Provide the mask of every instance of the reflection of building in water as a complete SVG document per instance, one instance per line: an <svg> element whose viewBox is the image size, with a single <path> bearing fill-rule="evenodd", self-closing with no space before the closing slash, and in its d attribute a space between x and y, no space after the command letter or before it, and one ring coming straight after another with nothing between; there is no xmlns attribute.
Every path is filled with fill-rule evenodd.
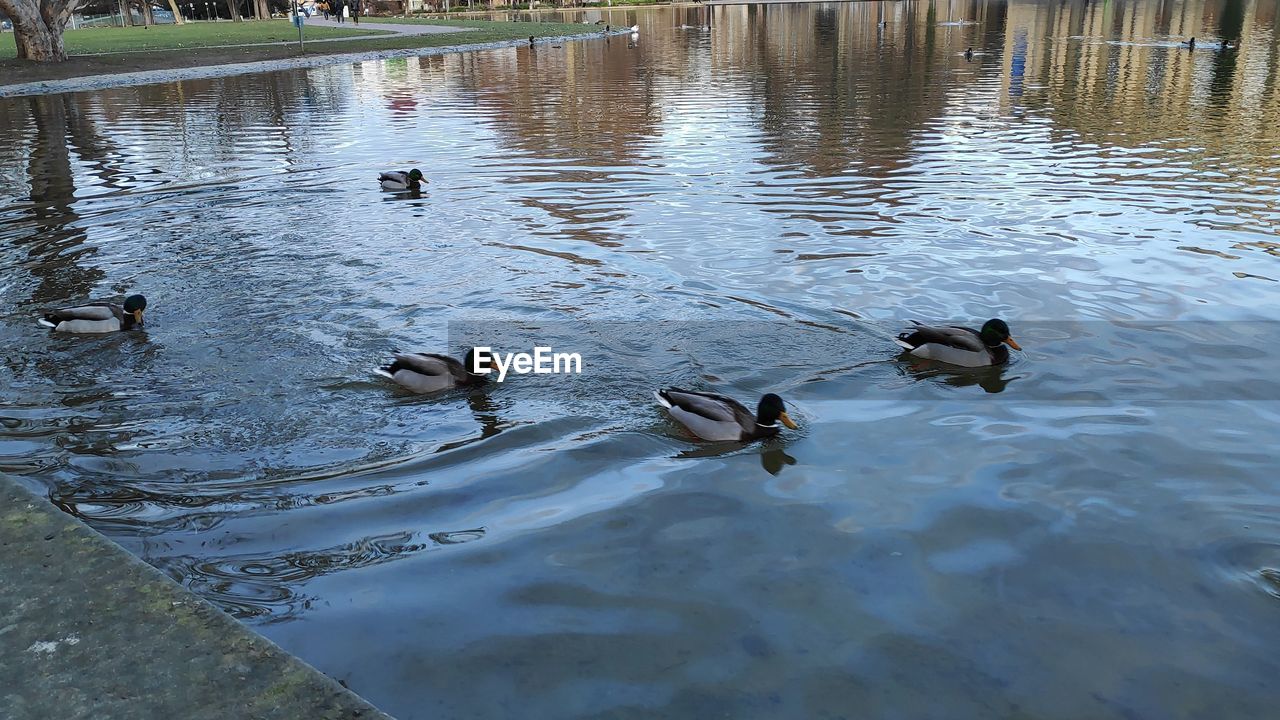
<svg viewBox="0 0 1280 720"><path fill-rule="evenodd" d="M712 77L738 78L762 109L761 123L769 164L791 165L817 176L837 175L852 167L865 168L869 175L884 174L910 163L913 136L945 111L947 90L966 47L981 45L983 34L1003 25L1004 3L941 2L916 2L822 5L732 6L717 8L710 65Z"/></svg>
<svg viewBox="0 0 1280 720"><path fill-rule="evenodd" d="M1009 27L1003 42L1002 111L1021 105L1047 108L1059 124L1079 131L1095 141L1133 146L1193 136L1214 156L1241 150L1259 162L1280 155L1280 136L1272 130L1280 121L1280 95L1277 91L1276 3L1251 0L1218 0L1214 2L1014 3L1009 8ZM1194 35L1198 42L1194 52L1180 44ZM1223 47L1220 40L1240 40L1240 49ZM1022 91L1023 82L1037 89L1034 93Z"/></svg>

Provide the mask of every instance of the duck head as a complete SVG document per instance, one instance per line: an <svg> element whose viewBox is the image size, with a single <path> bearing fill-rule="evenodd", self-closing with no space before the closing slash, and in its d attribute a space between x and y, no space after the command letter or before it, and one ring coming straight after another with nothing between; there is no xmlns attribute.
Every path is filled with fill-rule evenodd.
<svg viewBox="0 0 1280 720"><path fill-rule="evenodd" d="M758 404L756 421L758 425L766 427L775 427L780 420L785 427L791 429L797 429L797 425L791 420L786 412L784 403L780 396L770 393L763 396Z"/></svg>
<svg viewBox="0 0 1280 720"><path fill-rule="evenodd" d="M417 187L424 179L423 173L417 168L411 170L408 174L409 183L411 187Z"/></svg>
<svg viewBox="0 0 1280 720"><path fill-rule="evenodd" d="M124 302L123 309L124 313L132 316L135 324L143 324L143 313L147 304L145 297L139 294L128 296Z"/></svg>
<svg viewBox="0 0 1280 720"><path fill-rule="evenodd" d="M1021 347L1011 338L1009 327L1005 321L998 319L991 319L984 324L981 329L980 334L981 339L986 347L995 347L1003 343L1017 350L1021 350Z"/></svg>
<svg viewBox="0 0 1280 720"><path fill-rule="evenodd" d="M492 356L487 356L477 366L477 362L474 348L468 350L464 358L463 364L467 373L474 378L483 379L490 371L494 370Z"/></svg>

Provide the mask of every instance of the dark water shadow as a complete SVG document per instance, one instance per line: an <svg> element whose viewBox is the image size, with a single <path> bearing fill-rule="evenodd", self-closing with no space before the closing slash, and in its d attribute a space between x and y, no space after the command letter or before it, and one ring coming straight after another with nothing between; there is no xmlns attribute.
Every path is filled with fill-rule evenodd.
<svg viewBox="0 0 1280 720"><path fill-rule="evenodd" d="M993 394L1004 392L1010 383L1023 377L1006 373L1012 366L1006 365L973 368L962 368L931 360L922 359L903 353L899 358L899 368L900 374L918 381L929 381L955 388L978 386L988 393Z"/></svg>

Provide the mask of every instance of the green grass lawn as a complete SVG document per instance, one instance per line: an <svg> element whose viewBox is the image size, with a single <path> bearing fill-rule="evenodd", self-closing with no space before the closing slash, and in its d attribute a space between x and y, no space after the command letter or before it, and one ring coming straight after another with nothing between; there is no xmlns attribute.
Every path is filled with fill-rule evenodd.
<svg viewBox="0 0 1280 720"><path fill-rule="evenodd" d="M158 50L169 50L297 40L297 31L287 19L266 21L224 22L198 22L181 25L159 25L148 28L139 27L119 28L93 28L67 31L64 35L65 46L69 55ZM321 39L378 34L375 28L339 29L307 27L306 39ZM0 59L16 58L16 46L11 32L0 36Z"/></svg>
<svg viewBox="0 0 1280 720"><path fill-rule="evenodd" d="M602 32L602 28L579 23L529 22L514 22L477 20L457 18L443 19L436 18L372 17L362 17L360 22L371 24L384 23L414 25L415 24L475 28L476 30L468 33L467 37L495 34L502 34L502 38L488 37L480 42L523 37L533 35L538 37L596 33Z"/></svg>
<svg viewBox="0 0 1280 720"><path fill-rule="evenodd" d="M304 33L306 41L386 33L386 38L308 45L307 53L344 53L481 43L515 39L600 33L596 27L579 24L529 22L502 22L458 19L445 20L365 17L358 29L336 29L307 26ZM126 53L220 47L253 43L292 42L297 40L297 31L288 20L189 23L181 26L163 26L120 28L98 28L66 31L64 38L68 54L73 56L103 53ZM441 25L472 28L469 32L410 36L393 35L370 26L380 22ZM0 37L0 60L16 58L16 48L9 32Z"/></svg>

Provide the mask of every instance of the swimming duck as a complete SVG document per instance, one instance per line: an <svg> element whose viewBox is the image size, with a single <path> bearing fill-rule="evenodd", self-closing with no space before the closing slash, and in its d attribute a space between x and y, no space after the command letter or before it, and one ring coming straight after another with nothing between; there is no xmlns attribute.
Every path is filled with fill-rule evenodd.
<svg viewBox="0 0 1280 720"><path fill-rule="evenodd" d="M143 324L143 315L147 302L144 296L136 294L126 298L123 306L108 302L93 302L79 306L57 309L46 312L39 321L41 325L60 332L77 333L105 333L130 330Z"/></svg>
<svg viewBox="0 0 1280 720"><path fill-rule="evenodd" d="M1194 50L1196 42L1194 35L1185 43L1188 49Z"/></svg>
<svg viewBox="0 0 1280 720"><path fill-rule="evenodd" d="M1005 345L1021 351L1020 346L1012 339L1008 326L1003 320L993 319L986 322L980 330L957 326L928 326L913 321L915 327L898 335L894 341L913 356L935 360L963 367L978 367L1005 364L1010 357Z"/></svg>
<svg viewBox="0 0 1280 720"><path fill-rule="evenodd" d="M392 171L382 172L379 177L382 189L387 190L420 190L424 181L422 172L416 168L407 172L399 171Z"/></svg>
<svg viewBox="0 0 1280 720"><path fill-rule="evenodd" d="M670 415L698 437L712 441L751 441L774 436L779 433L778 421L790 429L796 429L797 425L787 415L783 401L778 395L770 393L763 396L754 415L742 404L731 398L716 394L691 391L675 388L656 390L655 395L658 402L667 409Z"/></svg>
<svg viewBox="0 0 1280 720"><path fill-rule="evenodd" d="M416 393L425 394L459 387L480 385L487 381L487 374L469 372L474 366L474 350L468 350L463 362L445 355L426 353L397 353L393 355L394 361L389 365L378 369L377 373ZM492 367L487 363L481 366L486 372Z"/></svg>
<svg viewBox="0 0 1280 720"><path fill-rule="evenodd" d="M968 47L964 53L965 60L971 60L973 56L973 51L972 47Z"/></svg>

